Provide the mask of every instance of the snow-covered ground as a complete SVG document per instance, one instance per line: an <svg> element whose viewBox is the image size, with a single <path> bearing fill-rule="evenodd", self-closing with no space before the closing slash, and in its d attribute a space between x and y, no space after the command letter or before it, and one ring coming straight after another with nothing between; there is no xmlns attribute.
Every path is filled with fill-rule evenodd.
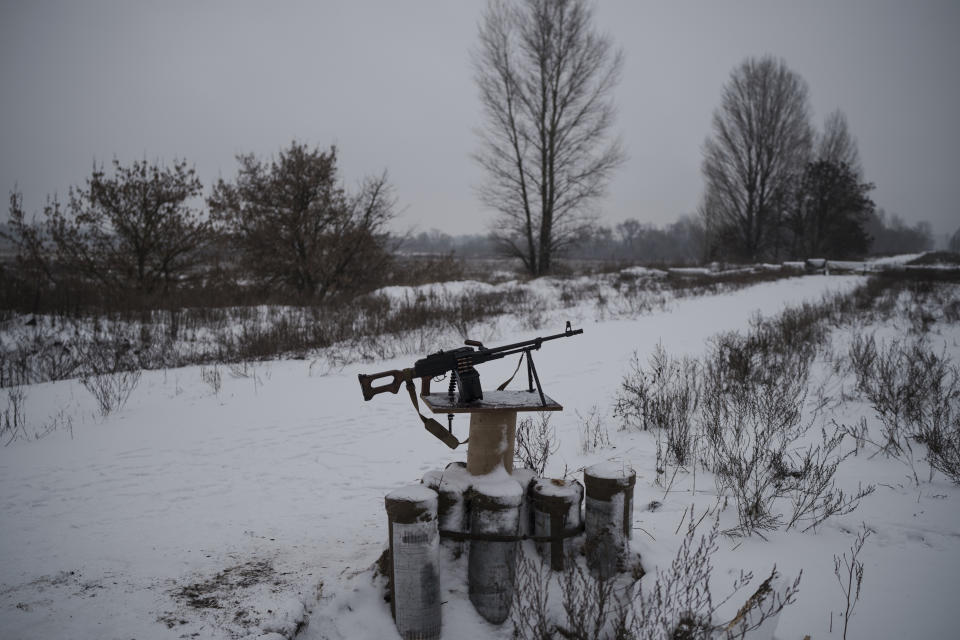
<svg viewBox="0 0 960 640"><path fill-rule="evenodd" d="M425 433L404 395L382 395L364 403L356 375L412 365L410 358L331 369L322 362L287 360L219 370L220 385L201 367L144 372L126 407L102 418L91 395L76 380L26 386L25 415L33 432L55 423L59 428L39 441L18 440L0 451L0 638L229 638L275 634L313 639L398 638L372 567L387 542L384 494L464 456ZM566 407L553 421L561 445L546 471L555 477L603 460L623 461L637 469L633 544L651 578L672 559L680 543L681 517L692 505L698 511L715 501L712 482L678 482L669 494L655 484L653 440L649 433L620 432L611 414L614 396L635 350L645 359L659 342L670 355L701 355L707 340L718 332L745 328L754 314L769 316L829 291L849 291L864 279L855 275L799 277L761 284L729 293L670 301L665 307L635 318L599 314L593 304L549 314L542 331L531 332L518 320L497 323L496 335L478 336L490 345L561 331L567 318L585 334L546 345L536 356L545 390ZM915 487L900 461L860 454L843 463L838 484L855 488L858 481L879 485L855 513L828 521L816 533L772 532L766 538L722 539L714 561L717 585L727 585L741 568L766 575L774 563L790 579L803 569L798 600L781 616L777 638L841 637L841 593L833 572L833 555L846 552L862 522L874 531L860 555L865 563L863 591L847 638L956 637L954 580L960 571L960 490L939 475ZM509 638L510 626L492 627L474 613L466 596L464 560L443 565L444 638ZM580 451L579 418L596 410L608 428L614 446L587 453ZM955 361L960 353L960 327L937 324L931 339ZM515 362L483 364L485 386L509 377ZM835 417L850 422L870 413L865 405L849 401ZM462 439L466 434L466 420L460 417L453 428ZM664 505L654 511L646 507L655 499Z"/></svg>

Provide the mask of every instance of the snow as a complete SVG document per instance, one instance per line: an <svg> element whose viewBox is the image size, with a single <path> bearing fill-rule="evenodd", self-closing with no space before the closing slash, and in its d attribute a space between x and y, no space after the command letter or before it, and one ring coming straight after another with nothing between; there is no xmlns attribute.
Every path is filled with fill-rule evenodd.
<svg viewBox="0 0 960 640"><path fill-rule="evenodd" d="M582 489L571 481L562 479L544 479L536 482L533 489L540 495L550 497L573 497L580 493Z"/></svg>
<svg viewBox="0 0 960 640"><path fill-rule="evenodd" d="M421 484L411 484L393 490L386 495L389 500L418 503L425 503L425 507L431 511L436 511L437 496L436 492Z"/></svg>
<svg viewBox="0 0 960 640"><path fill-rule="evenodd" d="M525 487L521 487L520 481L505 470L502 463L488 474L472 476L471 481L472 488L483 495L496 498L501 505L519 505L523 495Z"/></svg>
<svg viewBox="0 0 960 640"><path fill-rule="evenodd" d="M468 292L493 292L504 285L493 285L479 281L466 280L464 281L452 281L440 283L434 283L412 287L406 286L394 286L384 287L376 290L370 295L382 295L394 300L413 300L420 298L440 297L458 295Z"/></svg>
<svg viewBox="0 0 960 640"><path fill-rule="evenodd" d="M667 271L659 269L637 266L621 269L620 273L633 276L642 277L644 276L649 277L663 277L667 275Z"/></svg>
<svg viewBox="0 0 960 640"><path fill-rule="evenodd" d="M893 256L889 256L871 259L869 262L876 265L903 265L911 261L924 255L924 253L916 253L914 254L902 254Z"/></svg>
<svg viewBox="0 0 960 640"><path fill-rule="evenodd" d="M677 267L675 268L670 268L669 272L673 274L682 275L709 275L713 273L709 268L691 267Z"/></svg>
<svg viewBox="0 0 960 640"><path fill-rule="evenodd" d="M589 466L586 471L590 476L601 479L620 480L625 480L629 477L632 470L625 464L606 461Z"/></svg>
<svg viewBox="0 0 960 640"><path fill-rule="evenodd" d="M66 415L71 420L43 439L15 442L0 450L0 638L180 638L292 637L330 640L398 637L373 566L388 542L383 496L465 456L465 449L452 452L425 432L405 397L385 394L364 403L356 373L410 366L412 357L334 369L296 360L258 364L255 378L225 376L218 393L202 382L199 367L144 372L126 407L102 418L88 392L76 380L26 386L25 411L32 431ZM566 408L551 419L560 444L545 475L582 480L581 469L597 464L636 468L633 548L650 574L669 564L681 543L681 526L692 504L698 518L715 500L712 481L686 477L667 492L657 485L652 435L618 431L609 408L635 349L645 358L659 343L673 356L699 355L717 332L746 328L753 314L769 316L830 291L847 291L863 281L862 275L813 275L763 283L729 293L676 300L638 316L601 314L591 302L544 318L549 327L571 317L584 335L546 345L537 354L537 368L545 390ZM879 487L853 514L828 521L815 532L772 532L767 538L722 539L714 561L718 594L742 568L765 577L774 563L786 579L804 570L798 600L780 617L777 638L838 638L840 593L833 571L833 555L845 552L863 522L874 532L861 553L866 564L861 599L850 625L849 638L954 637L955 577L960 574L960 491L939 475L915 487L901 462L860 452L841 465L843 487L872 482ZM496 628L480 619L466 597L466 558L455 559L441 549L444 638L510 638L509 624ZM586 415L598 406L615 446L584 453L579 448L577 414ZM493 328L492 345L530 338L542 333L510 317ZM940 324L933 345L957 358L960 327ZM507 379L516 362L485 363L484 381ZM834 419L849 424L871 413L865 405L850 402ZM182 594L199 585L221 608L193 606ZM500 467L486 481L506 492L520 486ZM524 285L552 297L556 281L540 279ZM440 289L464 291L477 283L453 283ZM850 391L849 381L835 380L837 395ZM465 436L466 420L458 417L453 428ZM390 290L385 295L410 295L410 291Z"/></svg>

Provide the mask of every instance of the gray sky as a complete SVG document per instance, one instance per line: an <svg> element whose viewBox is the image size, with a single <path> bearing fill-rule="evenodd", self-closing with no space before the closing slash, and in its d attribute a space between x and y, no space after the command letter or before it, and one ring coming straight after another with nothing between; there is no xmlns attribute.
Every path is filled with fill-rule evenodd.
<svg viewBox="0 0 960 640"><path fill-rule="evenodd" d="M92 1L0 0L0 186L6 193L18 184L28 210L40 209L46 195L85 181L94 161L185 158L195 165L208 190L214 178L235 176L237 152L271 156L295 139L314 145L339 145L343 179L354 185L362 176L387 169L404 210L396 228L439 229L452 233L484 231L493 215L483 210L472 189L482 176L468 156L476 146L479 107L468 58L484 3L477 0L367 0L310 2ZM661 225L695 210L702 191L701 147L729 72L748 55L778 55L808 81L816 123L836 107L844 110L858 142L866 179L876 183L875 202L911 223L928 219L937 235L960 227L960 1L825 0L748 2L600 0L595 15L598 26L626 51L625 77L615 93L619 111L617 124L630 158L611 183L601 220L612 224L629 217Z"/></svg>

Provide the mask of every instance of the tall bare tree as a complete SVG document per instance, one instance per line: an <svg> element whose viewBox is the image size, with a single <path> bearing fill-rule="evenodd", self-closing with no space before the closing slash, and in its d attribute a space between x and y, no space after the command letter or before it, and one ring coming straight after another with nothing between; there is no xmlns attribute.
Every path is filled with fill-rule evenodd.
<svg viewBox="0 0 960 640"><path fill-rule="evenodd" d="M713 114L713 135L704 143L704 160L702 169L707 184L701 211L716 255L751 261L774 256L780 249L781 220L788 203L791 187L809 159L812 138L806 82L782 60L767 56L759 59L749 58L736 68L724 88L720 106Z"/></svg>
<svg viewBox="0 0 960 640"><path fill-rule="evenodd" d="M532 276L550 272L554 255L575 240L589 220L595 202L604 195L611 173L625 160L620 141L609 137L615 114L611 95L620 77L624 57L608 37L600 34L592 27L592 10L584 0L524 0L518 4L490 0L479 27L479 45L473 53L473 63L486 125L478 133L482 142L474 157L484 170L486 178L478 190L482 202L499 213L493 232L505 253L520 258Z"/></svg>

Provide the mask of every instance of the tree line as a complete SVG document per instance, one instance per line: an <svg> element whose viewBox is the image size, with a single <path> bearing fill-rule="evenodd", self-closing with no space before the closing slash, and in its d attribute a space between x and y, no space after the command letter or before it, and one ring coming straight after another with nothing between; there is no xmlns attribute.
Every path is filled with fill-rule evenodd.
<svg viewBox="0 0 960 640"><path fill-rule="evenodd" d="M630 218L614 225L593 224L583 228L572 243L561 255L564 259L602 261L615 265L693 266L711 260L706 229L701 218L694 214L680 215L676 221L663 225L657 225ZM872 240L869 255L886 255L916 253L931 249L933 245L932 232L928 223L922 222L909 226L896 214L888 215L881 207L868 215L864 228ZM496 240L489 235L473 234L455 236L434 229L413 234L397 240L398 249L405 254L451 255L457 258L490 258L501 255ZM950 240L949 250L960 254L960 230Z"/></svg>
<svg viewBox="0 0 960 640"><path fill-rule="evenodd" d="M316 304L382 286L394 275L396 251L486 258L504 252L501 235L452 237L435 231L396 237L386 228L397 212L396 200L386 173L365 178L355 189L348 189L339 175L336 148L311 148L295 140L270 161L240 154L234 179L217 179L206 196L194 169L181 159L169 165L143 160L124 165L115 159L109 169L96 165L84 185L70 188L64 200L50 196L41 212L28 217L18 191L10 193L10 222L0 234L15 246L16 264L0 265L0 300L3 308L25 310L140 309L174 305L252 304L267 301ZM594 223L580 224L558 256L624 263L693 264L719 257L716 232L707 214L683 217L661 228L631 218L612 226ZM810 186L808 211L826 216L812 220L809 234L804 217L785 217L786 230L807 255L842 257L850 254L848 243L838 250L831 200L850 182L850 161L809 160L802 184L823 187L825 194ZM879 252L915 252L931 247L929 225L906 226L898 217L870 207L852 226L860 239L857 252L865 252L868 237ZM829 145L855 161L841 117L834 116ZM856 212L861 192L853 189L846 202Z"/></svg>

